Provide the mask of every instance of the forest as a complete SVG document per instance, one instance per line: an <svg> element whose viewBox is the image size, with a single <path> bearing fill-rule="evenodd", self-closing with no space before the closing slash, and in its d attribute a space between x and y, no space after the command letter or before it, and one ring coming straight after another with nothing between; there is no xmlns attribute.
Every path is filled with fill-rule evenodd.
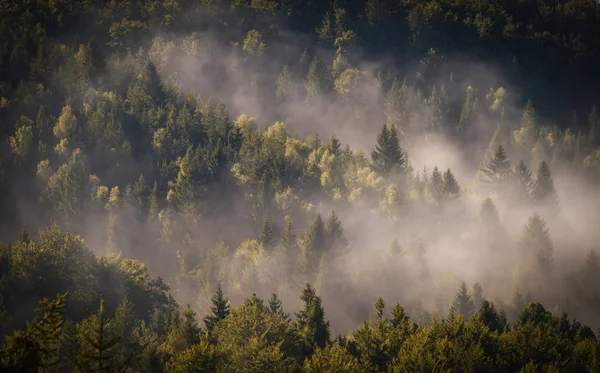
<svg viewBox="0 0 600 373"><path fill-rule="evenodd" d="M0 0L0 372L600 372L600 112L600 2L587 0Z"/></svg>

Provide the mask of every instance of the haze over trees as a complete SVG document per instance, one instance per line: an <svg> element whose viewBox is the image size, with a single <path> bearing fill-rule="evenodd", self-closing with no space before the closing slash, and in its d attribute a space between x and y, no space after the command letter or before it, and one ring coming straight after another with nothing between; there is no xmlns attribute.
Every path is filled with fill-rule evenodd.
<svg viewBox="0 0 600 373"><path fill-rule="evenodd" d="M600 179L600 69L600 5L593 0L439 1L134 0L125 2L0 0L0 246L0 370L10 372L224 372L305 371L309 372L522 371L597 372L600 341L595 332L600 328L599 187Z"/></svg>

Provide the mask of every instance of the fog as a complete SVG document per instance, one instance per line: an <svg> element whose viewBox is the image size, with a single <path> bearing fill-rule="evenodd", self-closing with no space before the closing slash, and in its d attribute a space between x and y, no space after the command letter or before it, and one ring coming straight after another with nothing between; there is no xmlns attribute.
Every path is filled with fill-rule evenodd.
<svg viewBox="0 0 600 373"><path fill-rule="evenodd" d="M531 299L545 300L553 311L563 310L563 279L579 270L588 251L597 248L600 199L597 188L570 167L552 163L551 170L561 212L538 205L514 203L506 190L493 190L480 181L482 164L489 143L500 121L500 114L490 111L491 101L479 101L481 110L468 131L469 142L460 143L452 133L432 132L427 126L433 113L423 101L429 97L432 82L446 90L451 111L443 119L457 123L468 86L472 86L479 98L503 86L509 93L502 101L506 134L519 129L523 103L517 85L504 79L500 68L470 60L468 55L446 57L435 55L408 66L397 66L391 57L383 55L377 61L355 58L363 54L355 44L349 65L361 73L344 96L329 88L334 82L323 80L323 92L309 103L306 99L306 74L315 55L329 68L336 51L295 32L283 32L277 40L265 41L268 53L261 57L242 51L245 33L234 29L226 36L207 24L202 35L166 35L155 31L147 57L155 63L165 86L195 95L199 101L219 100L225 103L232 122L242 113L255 118L260 131L280 120L292 137L319 136L325 143L333 134L356 154L362 149L368 159L382 125L386 120L386 96L393 79L377 79L378 72L389 72L408 84L409 100L414 100L401 125L401 143L411 167L404 178L381 180L377 196L366 195L354 202L333 199L318 191L300 195L301 202L311 203L313 208L296 207L285 212L274 202L264 208L263 214L274 227L276 242L284 227L284 216L290 214L298 238L319 212L325 220L334 209L343 225L349 251L329 262L316 287L323 296L326 313L335 333L346 333L368 315L376 298L382 295L388 304L401 303L416 321L427 322L430 316L444 317L462 280L471 288L477 282L483 287L483 295L510 313L514 294L531 292ZM283 258L271 250L251 259L233 254L245 239L258 239L262 218L252 218L248 208L249 190L242 187L226 195L217 184L208 186L212 212L195 221L185 217L168 217L165 205L156 222L137 222L126 208L119 212L119 252L125 257L136 257L147 264L152 274L165 278L179 303L192 305L202 317L209 309L210 296L220 280L234 306L253 293L266 298L276 291L288 313L300 309L299 287L289 284L289 267L283 262L300 254L294 252ZM522 274L535 271L518 245L524 228L534 212L539 212L546 221L552 243L552 275L530 289ZM442 173L451 168L461 188L461 197L440 205L423 201L415 194L424 170L430 175L436 165ZM83 239L98 254L105 254L107 226L105 213L92 212L81 218ZM389 183L394 182L407 200L392 217L380 210L380 201ZM479 214L485 197L491 197L506 234L489 231ZM512 166L523 160L528 166L533 159L528 149L519 148L502 139ZM291 77L281 98L276 96L274 80L281 72L284 64L290 64ZM258 268L259 280L255 283L242 280L249 261ZM195 264L184 277L176 255L179 251ZM390 245L395 238L404 250L398 258L390 259ZM21 221L29 221L35 213L29 204L20 206ZM170 241L158 239L168 222L174 223ZM299 65L293 60L307 50L307 61ZM577 312L583 322L593 322L583 309ZM228 41L234 34L240 44L232 48ZM215 251L221 241L229 248ZM531 167L534 179L538 168ZM423 97L416 100L418 88ZM426 74L428 84L421 83Z"/></svg>

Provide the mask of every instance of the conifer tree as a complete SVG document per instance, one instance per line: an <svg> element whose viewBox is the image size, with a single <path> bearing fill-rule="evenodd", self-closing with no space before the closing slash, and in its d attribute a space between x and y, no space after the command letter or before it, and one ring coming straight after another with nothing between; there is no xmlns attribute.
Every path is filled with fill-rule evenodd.
<svg viewBox="0 0 600 373"><path fill-rule="evenodd" d="M544 160L540 165L535 182L533 190L533 197L536 202L551 205L556 205L558 202L554 185L553 179L551 175L550 170L546 162Z"/></svg>
<svg viewBox="0 0 600 373"><path fill-rule="evenodd" d="M326 222L325 227L327 245L326 245L329 250L343 250L348 246L348 242L345 236L341 221L338 219L337 215L333 209Z"/></svg>
<svg viewBox="0 0 600 373"><path fill-rule="evenodd" d="M455 311L462 315L465 320L468 320L475 311L475 307L473 302L472 297L468 290L467 284L464 282L462 282L459 290L454 299L453 303L453 307Z"/></svg>
<svg viewBox="0 0 600 373"><path fill-rule="evenodd" d="M308 103L313 102L323 95L324 75L320 60L315 56L310 64L306 80L305 86L306 90L305 101Z"/></svg>
<svg viewBox="0 0 600 373"><path fill-rule="evenodd" d="M517 199L520 202L526 202L530 200L534 183L533 182L531 173L529 169L521 159L515 168L514 175L515 178Z"/></svg>
<svg viewBox="0 0 600 373"><path fill-rule="evenodd" d="M304 304L302 310L296 314L296 327L299 333L302 337L304 341L304 348L305 356L308 357L318 348L323 348L329 343L330 337L330 331L329 322L325 318L325 312L322 306L322 299L316 294L315 290L308 282L303 290L300 298Z"/></svg>
<svg viewBox="0 0 600 373"><path fill-rule="evenodd" d="M389 127L396 127L400 129L406 120L407 111L408 89L405 83L401 86L396 78L395 78L392 83L390 88L386 95L385 109L386 123Z"/></svg>
<svg viewBox="0 0 600 373"><path fill-rule="evenodd" d="M435 165L432 171L430 182L430 192L433 196L436 201L439 202L441 195L444 190L444 183L442 175L437 165Z"/></svg>
<svg viewBox="0 0 600 373"><path fill-rule="evenodd" d="M148 61L145 66L144 70L140 78L140 83L145 92L156 102L159 102L162 98L162 89L163 89L160 77L157 70L156 66L152 61Z"/></svg>
<svg viewBox="0 0 600 373"><path fill-rule="evenodd" d="M492 303L485 299L483 299L480 306L478 311L474 318L481 322L486 326L492 331L503 332L506 328L507 322L506 317L503 312L498 312Z"/></svg>
<svg viewBox="0 0 600 373"><path fill-rule="evenodd" d="M121 341L118 336L109 336L110 326L110 321L105 320L104 309L104 301L101 299L99 312L91 318L91 326L92 330L84 330L82 336L83 342L80 353L77 357L76 367L78 372L96 372L100 373L115 372L125 372L126 370L128 361L123 362L117 366L115 359L115 350Z"/></svg>
<svg viewBox="0 0 600 373"><path fill-rule="evenodd" d="M377 138L377 143L375 149L371 154L372 159L375 169L379 172L386 175L394 168L402 168L406 162L405 155L400 145L399 139L396 127L392 126L389 130L386 124L384 124Z"/></svg>
<svg viewBox="0 0 600 373"><path fill-rule="evenodd" d="M542 274L548 274L552 260L552 254L553 250L552 243L547 230L545 221L535 212L530 218L522 233L520 241L520 248L523 253L534 257Z"/></svg>
<svg viewBox="0 0 600 373"><path fill-rule="evenodd" d="M264 247L268 249L272 247L274 239L273 227L272 227L271 223L267 220L265 220L263 224L261 229L259 241L263 246Z"/></svg>
<svg viewBox="0 0 600 373"><path fill-rule="evenodd" d="M289 313L284 312L282 304L282 302L279 298L276 293L273 293L270 299L269 298L268 307L270 312L277 315L281 316L285 321L289 321Z"/></svg>
<svg viewBox="0 0 600 373"><path fill-rule="evenodd" d="M488 230L489 233L499 233L498 230L502 229L502 225L499 217L498 212L491 198L487 197L483 202L480 209L480 216Z"/></svg>
<svg viewBox="0 0 600 373"><path fill-rule="evenodd" d="M303 267L297 269L303 273L299 273L299 275L306 280L313 281L317 273L320 260L327 246L327 238L324 224L320 214L317 214L316 218L308 227L304 233L301 242L301 247L302 251L300 261Z"/></svg>
<svg viewBox="0 0 600 373"><path fill-rule="evenodd" d="M295 255L295 249L297 244L297 240L295 232L292 223L291 218L289 215L284 218L285 222L285 226L279 241L279 249L280 253L284 256L291 255Z"/></svg>
<svg viewBox="0 0 600 373"><path fill-rule="evenodd" d="M293 76L287 64L284 64L282 70L278 76L276 82L276 94L278 99L284 99L289 93L292 84L292 80Z"/></svg>
<svg viewBox="0 0 600 373"><path fill-rule="evenodd" d="M491 182L499 182L506 181L510 175L511 170L511 166L503 146L499 144L496 149L493 155L487 162L483 168L481 169L488 178L484 181Z"/></svg>
<svg viewBox="0 0 600 373"><path fill-rule="evenodd" d="M211 299L212 303L211 310L212 314L208 315L204 318L204 322L207 330L210 332L218 322L224 319L228 316L230 312L229 299L225 297L220 283L219 283L215 294Z"/></svg>
<svg viewBox="0 0 600 373"><path fill-rule="evenodd" d="M446 197L457 198L460 194L460 187L453 174L449 168L443 173L443 190Z"/></svg>
<svg viewBox="0 0 600 373"><path fill-rule="evenodd" d="M63 324L63 317L67 293L57 295L56 299L52 301L45 298L41 301L42 307L35 310L37 315L25 330L16 332L5 340L0 350L0 370L8 372L21 372L54 371L59 363L58 352L60 335Z"/></svg>

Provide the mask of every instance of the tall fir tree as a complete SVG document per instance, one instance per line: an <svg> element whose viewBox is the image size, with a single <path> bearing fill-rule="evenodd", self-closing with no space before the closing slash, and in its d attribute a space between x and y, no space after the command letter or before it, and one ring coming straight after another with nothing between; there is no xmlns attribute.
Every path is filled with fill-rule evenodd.
<svg viewBox="0 0 600 373"><path fill-rule="evenodd" d="M269 300L268 305L268 307L270 312L277 315L281 316L285 321L289 321L289 313L284 312L281 299L280 300L278 296L274 292Z"/></svg>
<svg viewBox="0 0 600 373"><path fill-rule="evenodd" d="M274 235L273 228L271 224L268 220L265 220L262 226L260 234L259 241L263 246L264 248L269 249L273 246L274 240Z"/></svg>
<svg viewBox="0 0 600 373"><path fill-rule="evenodd" d="M225 297L220 283L219 283L215 294L211 299L212 303L211 310L212 314L208 315L204 318L204 322L207 330L210 332L218 322L226 318L230 313L229 298Z"/></svg>
<svg viewBox="0 0 600 373"><path fill-rule="evenodd" d="M465 320L469 320L473 314L475 310L474 301L473 303L472 297L468 290L467 284L464 282L462 282L459 290L454 299L453 303L453 307L455 311L462 315Z"/></svg>
<svg viewBox="0 0 600 373"><path fill-rule="evenodd" d="M400 169L404 166L406 159L404 152L401 147L396 127L392 126L389 130L386 124L384 124L381 129L377 137L377 144L371 155L374 167L377 171L385 175L389 174L393 168Z"/></svg>
<svg viewBox="0 0 600 373"><path fill-rule="evenodd" d="M556 193L552 176L549 168L546 162L542 161L538 170L537 175L533 189L533 197L536 202L543 204L550 205L554 205L558 204Z"/></svg>
<svg viewBox="0 0 600 373"><path fill-rule="evenodd" d="M508 180L511 170L511 165L509 161L503 146L500 143L496 148L494 153L486 163L484 167L481 170L486 176L485 182L499 183Z"/></svg>
<svg viewBox="0 0 600 373"><path fill-rule="evenodd" d="M341 221L338 218L334 209L332 211L326 222L325 227L326 239L327 243L326 245L329 250L339 251L343 251L348 245L348 241L345 236Z"/></svg>
<svg viewBox="0 0 600 373"><path fill-rule="evenodd" d="M538 214L534 213L530 218L522 233L519 244L521 250L523 254L533 258L537 264L540 271L544 274L549 274L550 268L552 263L553 247L544 219Z"/></svg>
<svg viewBox="0 0 600 373"><path fill-rule="evenodd" d="M325 312L323 307L321 298L317 294L315 290L308 282L303 290L300 298L303 302L303 309L296 314L296 327L304 342L304 355L309 358L317 348L323 348L330 342L330 324L325 318Z"/></svg>

